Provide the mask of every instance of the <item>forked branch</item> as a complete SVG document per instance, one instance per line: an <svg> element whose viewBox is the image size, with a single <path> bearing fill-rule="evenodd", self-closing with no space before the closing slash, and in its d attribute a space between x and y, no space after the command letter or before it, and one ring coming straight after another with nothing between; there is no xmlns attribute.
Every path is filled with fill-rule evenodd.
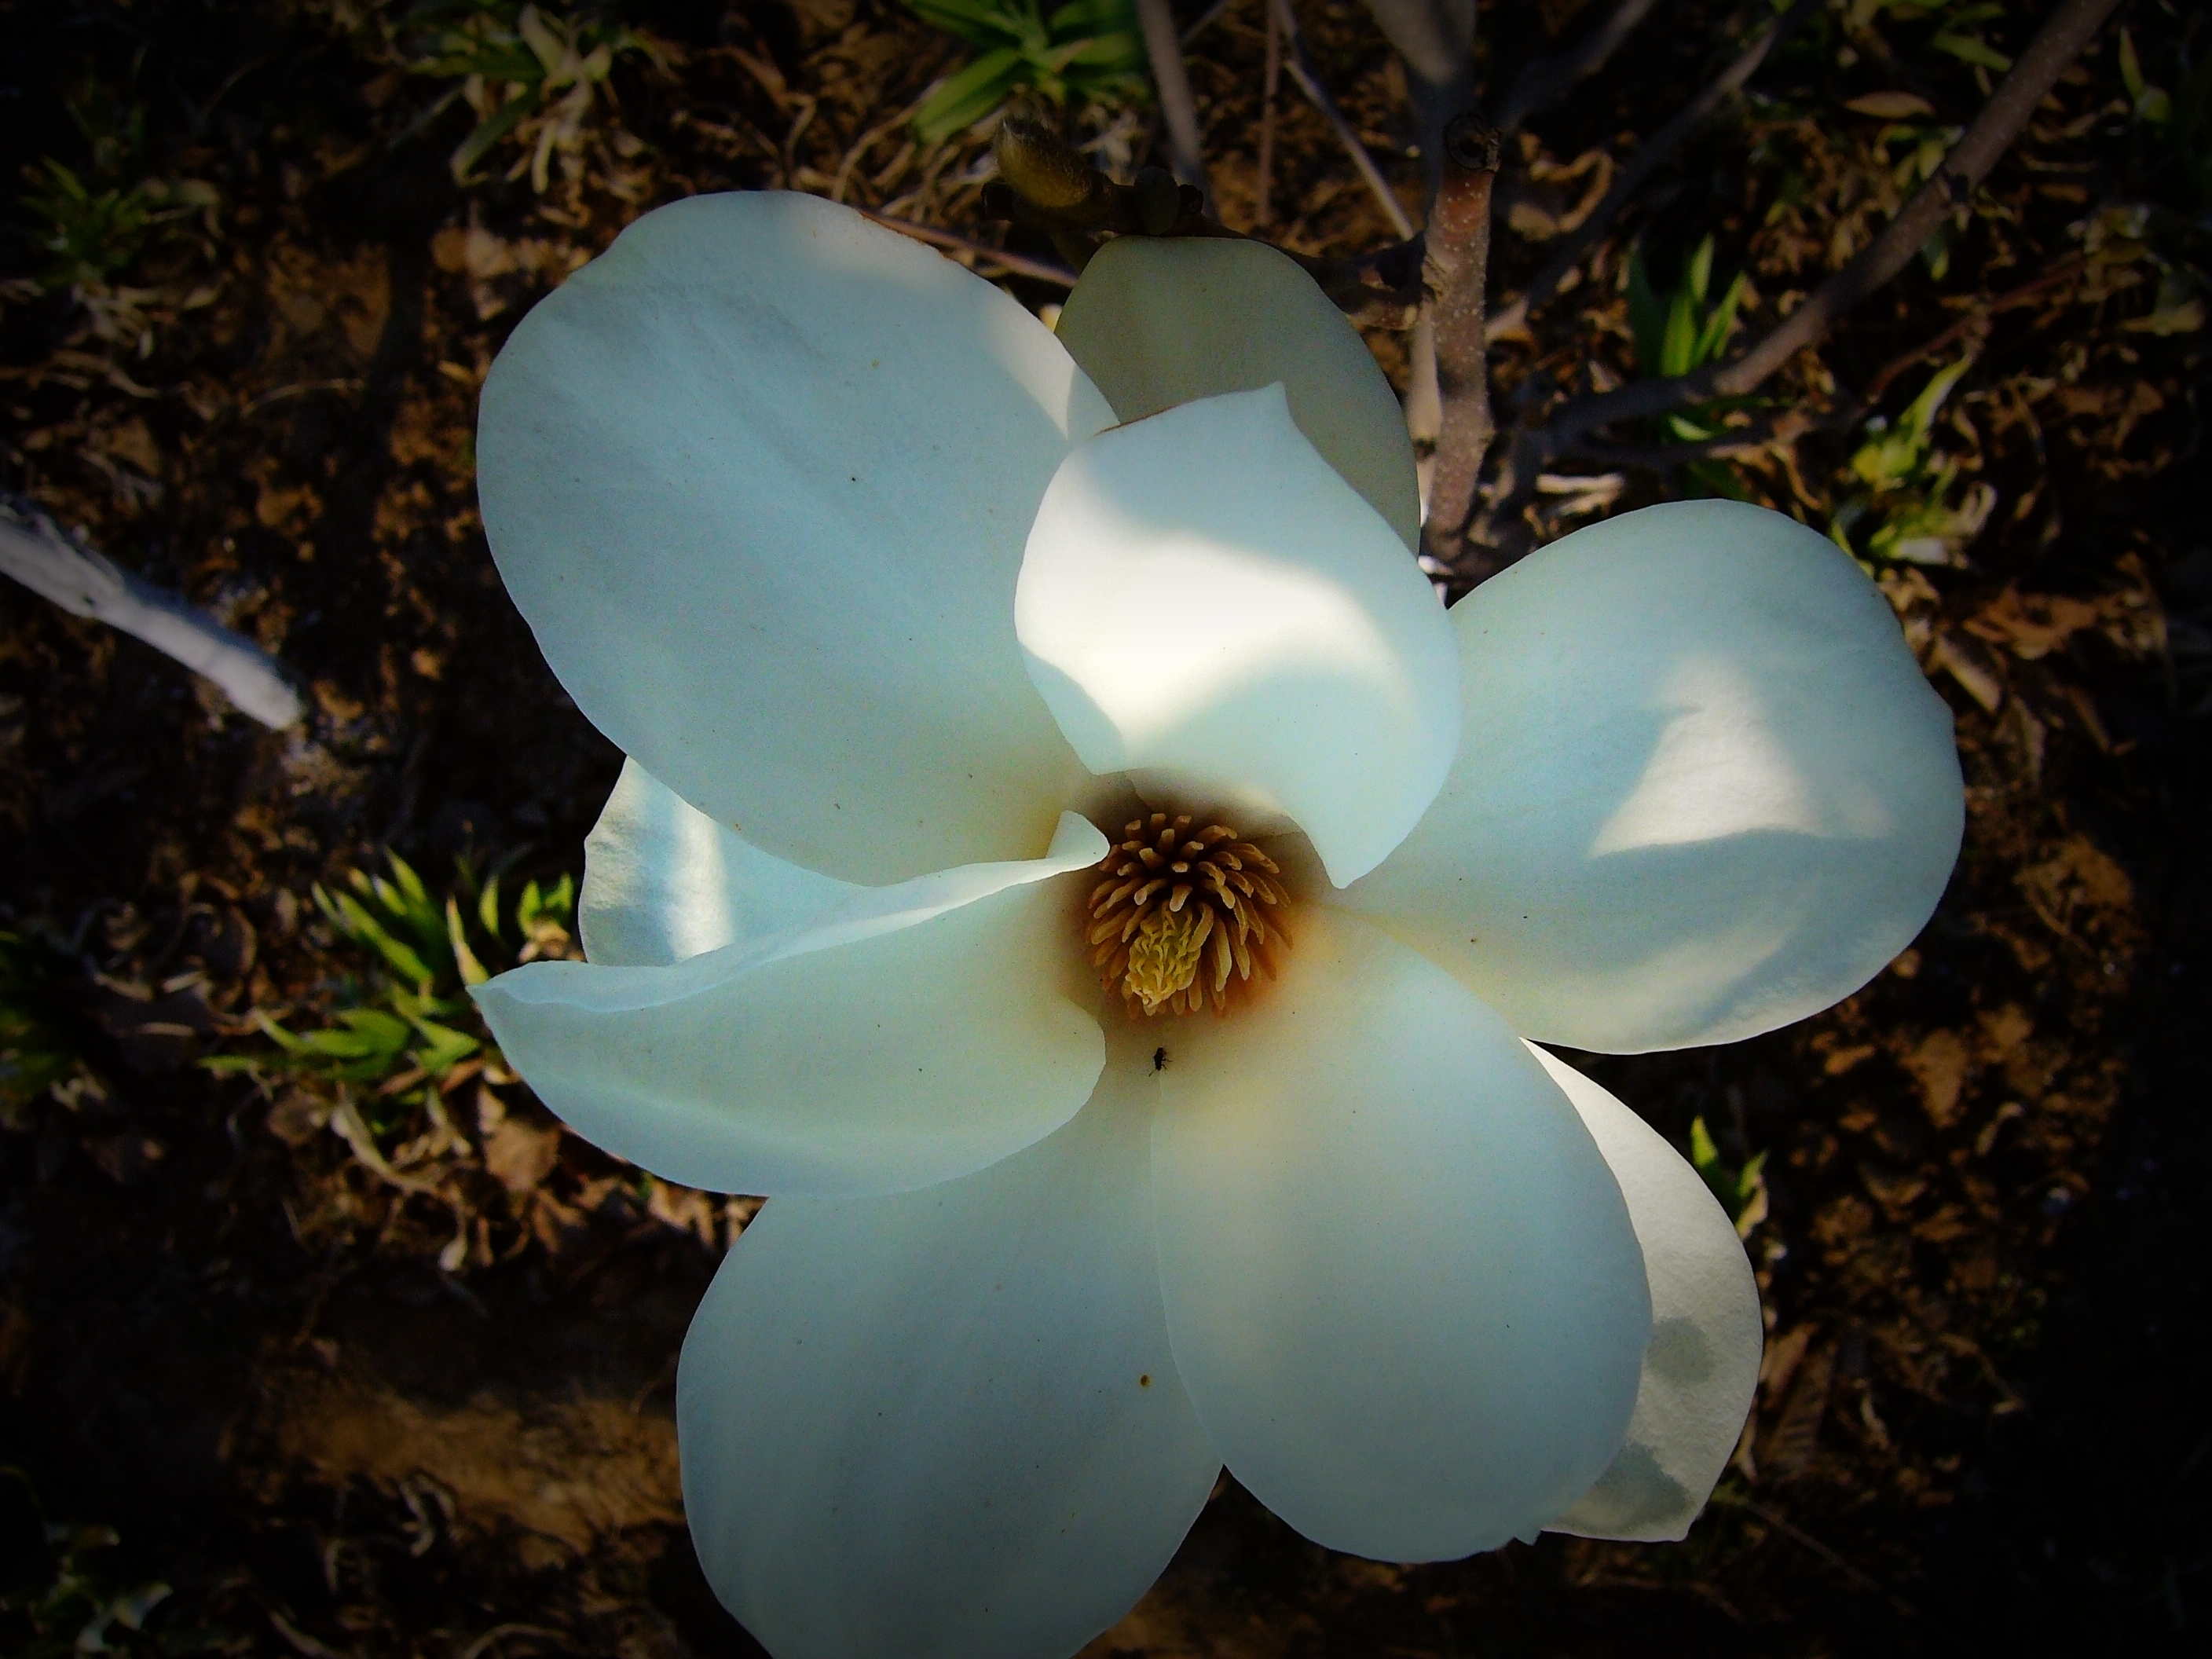
<svg viewBox="0 0 2212 1659"><path fill-rule="evenodd" d="M1492 548L1484 562L1494 565L1513 556L1519 512L1544 464L1580 447L1589 436L1607 425L1652 416L1752 391L1801 351L1816 343L1851 309L1902 271L1950 213L1965 204L2029 120L2038 105L2117 8L2119 0L2063 0L2016 61L1991 98L1927 182L1880 234L1775 328L1735 358L1680 377L1639 380L1606 394L1575 400L1540 426L1520 432L1474 538Z"/></svg>

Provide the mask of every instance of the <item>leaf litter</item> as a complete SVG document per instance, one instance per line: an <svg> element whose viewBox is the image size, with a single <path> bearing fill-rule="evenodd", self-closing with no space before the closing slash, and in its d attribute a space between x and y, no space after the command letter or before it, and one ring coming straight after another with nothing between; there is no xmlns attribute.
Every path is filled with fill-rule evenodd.
<svg viewBox="0 0 2212 1659"><path fill-rule="evenodd" d="M558 892L619 762L550 682L485 559L473 498L473 397L507 328L653 203L732 185L805 188L966 237L990 276L984 132L921 142L914 115L971 50L897 6L842 0L593 15L483 6L426 48L391 6L300 0L263 20L154 23L139 58L22 7L38 112L0 143L30 178L0 286L7 482L299 668L314 702L303 730L265 735L132 646L10 592L0 661L5 1006L0 1032L0 1385L9 1401L3 1522L36 1571L0 1590L0 1620L147 1651L752 1653L690 1563L673 1469L672 1359L691 1307L754 1203L659 1183L569 1137L501 1065L456 992L525 946L511 899ZM1678 1547L1548 1539L1466 1563L1398 1568L1315 1551L1226 1480L1164 1580L1091 1655L1926 1651L1966 1627L2154 1638L2204 1615L2204 1459L2165 1447L2208 1378L2203 1306L2203 1066L2172 1034L2203 1017L2205 719L2212 711L2212 551L2185 483L2201 447L2203 239L2192 95L2209 45L2170 9L2145 5L2063 79L2021 144L1910 275L1747 406L1675 417L1659 439L1743 430L1777 408L1817 417L1687 472L1571 465L1530 509L1546 537L1674 491L1741 493L1834 532L1869 564L1959 725L1969 786L1967 850L1946 902L1916 946L1828 1016L1727 1050L1587 1062L1697 1161L1747 1237L1771 1327L1757 1404L1717 1504ZM1528 413L1764 328L1877 231L1980 100L1976 75L2028 27L2009 9L1858 3L1798 40L1595 250L1571 289L1495 349L1499 407ZM1501 191L1495 289L1514 292L1692 81L1725 15L1692 3L1565 106L1532 120ZM1391 233L1318 115L1279 105L1269 183L1278 239L1306 253L1375 247ZM1246 224L1255 206L1265 13L1233 0L1192 47L1191 75L1224 217ZM1419 201L1402 75L1358 7L1306 3L1300 20L1334 97L1408 207ZM1484 21L1492 63L1584 27L1597 9L1565 1ZM1144 155L1149 112L1073 100L1068 118L1105 167ZM538 70L470 92L456 56L521 43ZM1376 331L1377 356L1403 384L1403 337Z"/></svg>

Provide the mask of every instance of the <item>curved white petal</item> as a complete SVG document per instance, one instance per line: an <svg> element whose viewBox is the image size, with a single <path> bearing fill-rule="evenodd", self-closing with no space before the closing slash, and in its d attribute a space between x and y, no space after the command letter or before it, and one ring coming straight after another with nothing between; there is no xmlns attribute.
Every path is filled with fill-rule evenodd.
<svg viewBox="0 0 2212 1659"><path fill-rule="evenodd" d="M1048 1139L966 1179L888 1199L847 1201L772 1200L735 1246L700 1309L684 1346L677 1395L685 1505L702 1565L723 1601L779 1659L1061 1659L1114 1622L1163 1570L1210 1492L1220 1464L1176 1376L1164 1328L1150 1226L1146 1117L1133 1090L1109 1085L1079 1117Z"/></svg>
<svg viewBox="0 0 2212 1659"><path fill-rule="evenodd" d="M1283 384L1292 419L1318 452L1387 520L1408 550L1418 544L1419 507L1413 451L1399 401L1368 346L1344 313L1291 258L1266 244L1237 239L1121 237L1101 247L1085 268L1059 319L1054 333L1126 422L1202 398Z"/></svg>
<svg viewBox="0 0 2212 1659"><path fill-rule="evenodd" d="M775 854L850 880L880 884L965 862L1034 854L1081 774L1027 681L1011 628L1014 583L1034 507L1070 445L1112 421L1107 404L1050 334L1010 297L931 251L836 205L799 194L743 193L690 198L647 214L526 318L502 350L483 392L477 471L486 531L501 573L562 684L599 730L684 798Z"/></svg>
<svg viewBox="0 0 2212 1659"><path fill-rule="evenodd" d="M1644 1272L1621 1193L1576 1111L1505 1024L1446 975L1352 916L1311 911L1301 918L1284 978L1255 1006L1225 1019L1190 1018L1162 1033L1169 1051L1152 1147L1163 1285L1177 1363L1201 1418L1231 1469L1267 1506L1310 1539L1332 1547L1393 1561L1456 1557L1534 1534L1595 1482L1622 1444L1650 1327Z"/></svg>
<svg viewBox="0 0 2212 1659"><path fill-rule="evenodd" d="M580 932L588 959L600 966L664 966L807 922L850 902L864 890L773 857L692 806L633 760L626 760L614 790L586 842L586 868L577 907Z"/></svg>
<svg viewBox="0 0 2212 1659"><path fill-rule="evenodd" d="M477 988L474 994L502 1051L550 1108L586 1139L666 1178L714 1191L838 1195L891 1192L965 1175L1035 1141L1067 1121L1090 1095L1103 1063L1103 1036L1086 1005L1096 997L1070 940L1080 895L1053 878L1085 870L1105 854L1106 842L1091 824L1069 813L1045 860L964 867L885 889L863 890L829 915L668 966L605 967L571 963L530 963Z"/></svg>
<svg viewBox="0 0 2212 1659"><path fill-rule="evenodd" d="M1529 1037L1597 1051L1634 1052L1735 1041L1802 1018L1856 991L1911 940L1940 899L1960 842L1964 795L1948 709L1923 678L1883 598L1847 556L1824 538L1774 512L1707 500L1654 507L1574 533L1479 587L1450 613L1462 645L1465 736L1449 781L1425 819L1382 867L1341 898L1448 969Z"/></svg>
<svg viewBox="0 0 2212 1659"><path fill-rule="evenodd" d="M1083 762L1095 773L1132 772L1139 788L1236 815L1247 831L1290 821L1304 830L1339 885L1374 867L1415 823L1446 775L1457 740L1456 647L1427 583L1382 520L1334 471L1296 428L1280 386L1204 399L1103 434L1077 447L1051 481L1030 533L1016 596L1016 624L1032 678Z"/></svg>
<svg viewBox="0 0 2212 1659"><path fill-rule="evenodd" d="M1765 1339L1756 1283L1734 1224L1698 1174L1644 1121L1601 1086L1532 1044L1533 1053L1580 1114L1619 1182L1641 1247L1650 1290L1652 1327L1626 1442L1601 1479L1547 1529L1600 1538L1668 1542L1685 1537L1737 1444L1756 1389Z"/></svg>

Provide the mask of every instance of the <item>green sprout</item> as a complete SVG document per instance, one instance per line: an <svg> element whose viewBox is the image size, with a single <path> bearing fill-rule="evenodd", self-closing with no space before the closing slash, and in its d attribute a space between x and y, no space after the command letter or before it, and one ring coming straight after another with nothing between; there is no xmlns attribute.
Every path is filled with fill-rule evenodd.
<svg viewBox="0 0 2212 1659"><path fill-rule="evenodd" d="M1628 289L1630 318L1638 368L1662 378L1678 378L1720 358L1734 329L1747 276L1740 271L1717 301L1708 302L1715 247L1714 239L1708 234L1685 263L1680 286L1663 300L1653 288L1640 249L1632 256Z"/></svg>
<svg viewBox="0 0 2212 1659"><path fill-rule="evenodd" d="M1103 102L1143 96L1145 51L1132 0L1074 0L1044 15L1036 0L907 0L911 9L926 22L982 49L981 53L935 90L915 114L913 125L921 143L933 146L996 112L1018 94L1029 91L1059 106L1080 99Z"/></svg>
<svg viewBox="0 0 2212 1659"><path fill-rule="evenodd" d="M371 979L345 983L333 1021L317 1030L296 1033L258 1010L252 1022L275 1049L216 1056L202 1063L218 1073L282 1074L340 1087L368 1087L374 1105L362 1115L372 1131L392 1128L405 1106L433 1107L444 1090L475 1071L503 1071L467 990L492 976L487 960L504 967L567 954L573 932L575 889L567 874L550 889L529 881L509 911L502 907L499 872L478 884L465 860L458 866L453 890L440 900L402 857L388 853L389 878L355 870L336 893L316 884L313 902L338 936L372 960Z"/></svg>
<svg viewBox="0 0 2212 1659"><path fill-rule="evenodd" d="M1628 276L1628 309L1638 368L1662 378L1678 378L1721 359L1735 326L1748 276L1741 270L1716 299L1711 297L1715 242L1708 234L1686 261L1679 286L1662 297L1653 286L1640 249L1632 254ZM1668 435L1684 442L1702 442L1722 435L1721 414L1729 404L1714 402L1662 417ZM1732 468L1722 461L1700 459L1686 464L1685 472L1712 494L1735 499L1747 499Z"/></svg>
<svg viewBox="0 0 2212 1659"><path fill-rule="evenodd" d="M2171 163L2179 168L2194 200L2200 205L2212 202L2212 51L2201 47L2194 67L2176 60L2177 90L2172 92L2148 79L2130 29L2119 31L2118 67L2135 117L2154 138L2159 165Z"/></svg>
<svg viewBox="0 0 2212 1659"><path fill-rule="evenodd" d="M1959 562L1965 547L1981 530L1996 502L1996 490L1984 482L1956 494L1959 461L1935 448L1932 428L1940 409L1973 361L1969 356L1939 371L1893 424L1877 416L1867 423L1868 439L1851 457L1849 469L1866 488L1838 507L1828 532L1845 550L1870 561L1943 565ZM1874 527L1854 546L1854 531L1870 518Z"/></svg>
<svg viewBox="0 0 2212 1659"><path fill-rule="evenodd" d="M1723 1207L1740 1236L1746 1237L1767 1216L1768 1195L1763 1172L1767 1153L1755 1152L1739 1170L1730 1170L1725 1164L1702 1116L1692 1118L1690 1139L1690 1162Z"/></svg>
<svg viewBox="0 0 2212 1659"><path fill-rule="evenodd" d="M480 118L449 159L453 175L459 184L475 183L474 169L501 141L514 137L526 147L509 178L529 173L535 191L546 190L553 151L573 147L617 58L631 53L653 52L647 37L588 12L566 16L513 0L430 0L409 12L392 32L405 38L398 53L408 73L459 82L418 118L409 131L418 131L457 100L465 100Z"/></svg>
<svg viewBox="0 0 2212 1659"><path fill-rule="evenodd" d="M63 963L58 954L14 932L0 930L0 1128L20 1132L30 1127L30 1109L55 1085L73 1076L82 1065L56 986Z"/></svg>
<svg viewBox="0 0 2212 1659"><path fill-rule="evenodd" d="M213 186L199 180L172 180L147 176L143 108L95 85L66 102L72 120L85 140L88 155L80 171L47 155L27 171L20 204L33 226L29 238L47 260L33 281L46 292L102 287L118 280L147 249L173 234L179 222L202 215L211 234L220 198Z"/></svg>
<svg viewBox="0 0 2212 1659"><path fill-rule="evenodd" d="M124 1651L177 1653L204 1650L216 1644L189 1635L176 1643L145 1632L147 1617L173 1594L169 1585L155 1580L119 1591L86 1559L94 1552L113 1547L120 1540L112 1528L43 1524L49 1571L33 1571L0 1590L0 1629L21 1644L8 1648L14 1659L62 1659L63 1656ZM36 1513L40 1513L28 1479L20 1468L7 1466L0 1474L21 1484ZM125 1631L138 1639L115 1639Z"/></svg>

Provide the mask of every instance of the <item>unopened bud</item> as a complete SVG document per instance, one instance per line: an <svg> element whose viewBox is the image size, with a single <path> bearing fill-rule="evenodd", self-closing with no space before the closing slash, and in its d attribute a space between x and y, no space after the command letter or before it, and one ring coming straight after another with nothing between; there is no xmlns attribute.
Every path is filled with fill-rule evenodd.
<svg viewBox="0 0 2212 1659"><path fill-rule="evenodd" d="M1073 214L1091 202L1101 187L1102 179L1090 161L1045 124L1032 118L1011 113L1001 120L993 146L1000 174L1020 198L1050 214Z"/></svg>
<svg viewBox="0 0 2212 1659"><path fill-rule="evenodd" d="M1169 235L1183 214L1182 190L1168 170L1153 165L1139 169L1132 183L1139 227L1146 234L1155 236Z"/></svg>

